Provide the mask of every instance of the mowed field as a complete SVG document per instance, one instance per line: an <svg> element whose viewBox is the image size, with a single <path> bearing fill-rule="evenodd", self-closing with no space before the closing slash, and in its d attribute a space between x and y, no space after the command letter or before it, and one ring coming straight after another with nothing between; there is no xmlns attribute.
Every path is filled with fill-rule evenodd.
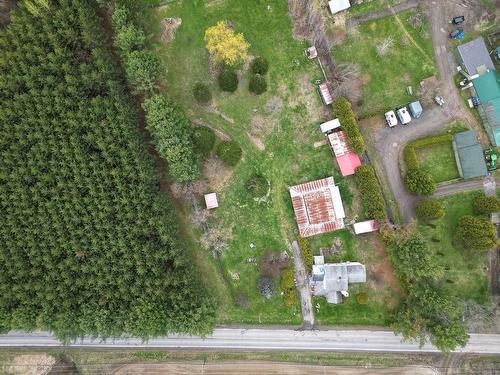
<svg viewBox="0 0 500 375"><path fill-rule="evenodd" d="M319 129L319 123L331 119L331 109L321 103L313 82L323 76L317 64L306 59L303 53L306 44L293 40L291 32L291 25L286 2L276 0L263 3L256 3L238 0L196 2L184 1L152 9L150 16L150 44L167 66L164 93L182 105L195 124L212 127L220 139L233 139L243 148L243 157L236 167L228 168L216 163L217 169L213 171L214 157L209 157L205 164L204 193L212 191L218 193L219 205L208 225L218 225L230 231L226 249L217 260L196 241L202 233L189 229L190 202L181 203L184 214L185 230L198 248L195 260L202 269L206 283L218 295L220 303L219 320L224 323L302 324L300 304L288 307L284 305L279 286L279 275L275 277L276 291L270 300L264 299L255 287L261 275L260 260L264 253L289 254L292 267L290 241L296 236L296 227L288 190L288 186L333 175L340 188L348 218L364 210L354 198L355 185L354 178L341 178L328 146L318 146L325 140ZM238 68L239 86L235 93L223 93L217 85L217 68L211 64L203 42L204 30L221 20L229 21L237 33L242 33L250 45L248 60ZM266 76L268 91L259 97L248 91L249 63L254 56L264 56L271 65ZM269 192L265 198L257 201L246 192L245 183L256 174L264 176L269 181ZM213 97L211 104L204 106L197 103L192 96L192 87L197 82L204 82L210 87ZM168 17L178 17L182 23L175 33L172 41L161 42L161 21ZM388 308L382 303L376 303L377 314L372 314L362 324L382 324ZM360 324L359 319L352 313L355 309L340 313L342 324ZM349 253L350 260L356 261L359 254ZM313 245L313 251L319 252L319 245Z"/></svg>
<svg viewBox="0 0 500 375"><path fill-rule="evenodd" d="M357 99L358 115L362 117L368 117L408 103L416 98L418 86L421 80L437 73L428 21L423 14L412 10L362 24L355 29L349 31L348 36L343 43L332 48L332 54L339 63L358 65L360 72L358 78L363 86L362 92ZM412 86L414 95L410 96L406 93L407 86ZM386 47L382 48L385 43Z"/></svg>

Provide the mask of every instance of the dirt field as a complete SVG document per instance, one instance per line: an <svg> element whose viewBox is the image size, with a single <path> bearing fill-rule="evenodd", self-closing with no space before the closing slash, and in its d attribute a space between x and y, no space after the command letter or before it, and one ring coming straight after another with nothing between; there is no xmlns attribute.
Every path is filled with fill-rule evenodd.
<svg viewBox="0 0 500 375"><path fill-rule="evenodd" d="M386 368L357 368L326 366L320 366L266 362L237 362L235 363L186 364L178 363L162 363L130 364L121 366L112 373L116 375L149 374L248 374L287 374L294 375L309 374L313 375L318 374L329 375L376 375L380 374L389 375L432 375L439 374L439 371L429 367L413 366Z"/></svg>

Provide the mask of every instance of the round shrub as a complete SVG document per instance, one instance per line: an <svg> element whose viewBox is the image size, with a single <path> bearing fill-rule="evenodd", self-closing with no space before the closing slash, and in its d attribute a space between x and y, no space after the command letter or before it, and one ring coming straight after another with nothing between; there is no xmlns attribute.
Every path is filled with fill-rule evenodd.
<svg viewBox="0 0 500 375"><path fill-rule="evenodd" d="M423 221L435 220L441 218L444 214L444 208L442 204L437 200L429 199L430 200L425 200L418 202L415 206L415 213L418 218Z"/></svg>
<svg viewBox="0 0 500 375"><path fill-rule="evenodd" d="M263 176L259 175L255 175L252 177L246 182L245 187L246 191L253 197L256 198L260 198L266 195L268 190L268 181Z"/></svg>
<svg viewBox="0 0 500 375"><path fill-rule="evenodd" d="M259 56L254 59L253 60L251 64L251 71L253 74L257 74L264 75L268 72L269 65L268 60L263 57Z"/></svg>
<svg viewBox="0 0 500 375"><path fill-rule="evenodd" d="M356 295L356 299L358 303L359 304L363 305L367 304L368 300L368 297L366 293L362 292L361 292Z"/></svg>
<svg viewBox="0 0 500 375"><path fill-rule="evenodd" d="M267 90L267 83L265 79L262 75L258 74L256 74L251 77L249 84L249 90L257 95L259 95L263 93Z"/></svg>
<svg viewBox="0 0 500 375"><path fill-rule="evenodd" d="M212 129L204 126L195 127L193 131L193 142L195 146L203 156L209 155L214 146L215 142L215 135Z"/></svg>
<svg viewBox="0 0 500 375"><path fill-rule="evenodd" d="M242 154L242 151L240 147L237 142L233 141L222 141L217 147L216 153L219 158L226 164L230 166L235 166L241 158Z"/></svg>
<svg viewBox="0 0 500 375"><path fill-rule="evenodd" d="M408 172L404 180L406 186L408 190L419 195L426 196L432 195L435 191L436 187L435 181L430 173L424 170L420 169L412 169L408 171Z"/></svg>
<svg viewBox="0 0 500 375"><path fill-rule="evenodd" d="M475 198L473 202L474 208L474 212L479 215L484 214L489 214L500 211L500 199L494 196L480 196Z"/></svg>
<svg viewBox="0 0 500 375"><path fill-rule="evenodd" d="M197 101L198 102L204 104L210 102L212 98L212 96L208 86L200 82L199 82L194 85L193 90L193 95Z"/></svg>
<svg viewBox="0 0 500 375"><path fill-rule="evenodd" d="M262 276L258 279L257 284L257 289L262 296L267 299L271 299L274 293L275 285L274 280L271 278L267 276Z"/></svg>
<svg viewBox="0 0 500 375"><path fill-rule="evenodd" d="M232 69L228 68L224 68L221 72L218 77L218 84L222 91L229 92L235 92L238 86L238 78L236 72Z"/></svg>

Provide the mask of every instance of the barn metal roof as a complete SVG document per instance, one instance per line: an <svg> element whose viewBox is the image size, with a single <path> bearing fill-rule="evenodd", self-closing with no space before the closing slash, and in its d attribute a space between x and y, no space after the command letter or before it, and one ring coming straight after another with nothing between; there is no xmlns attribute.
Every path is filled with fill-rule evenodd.
<svg viewBox="0 0 500 375"><path fill-rule="evenodd" d="M345 215L339 190L335 185L333 177L330 177L319 180L305 183L290 187L290 193L297 223L300 235L306 237L335 230L344 228L344 220Z"/></svg>

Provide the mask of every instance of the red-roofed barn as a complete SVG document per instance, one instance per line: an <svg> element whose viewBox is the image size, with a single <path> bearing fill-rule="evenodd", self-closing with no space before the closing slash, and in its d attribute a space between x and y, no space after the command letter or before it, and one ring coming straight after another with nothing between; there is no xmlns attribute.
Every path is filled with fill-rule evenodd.
<svg viewBox="0 0 500 375"><path fill-rule="evenodd" d="M333 177L330 177L319 180L305 183L290 187L289 191L290 193L300 236L305 237L328 232L344 228L344 220L345 215L339 190L335 185Z"/></svg>

